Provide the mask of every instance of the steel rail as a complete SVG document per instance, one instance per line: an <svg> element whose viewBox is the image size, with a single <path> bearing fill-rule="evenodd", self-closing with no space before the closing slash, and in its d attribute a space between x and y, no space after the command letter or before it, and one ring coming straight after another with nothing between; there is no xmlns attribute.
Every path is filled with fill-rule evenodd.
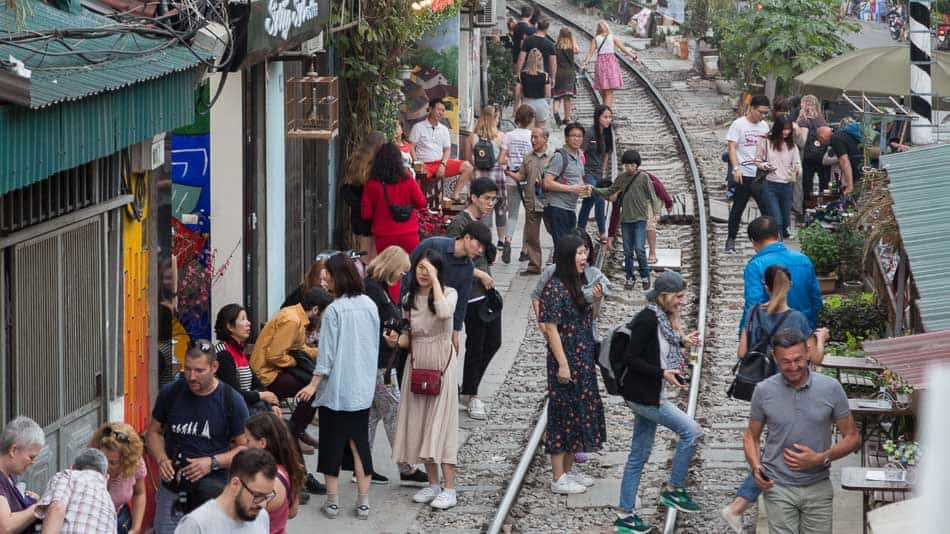
<svg viewBox="0 0 950 534"><path fill-rule="evenodd" d="M682 148L693 182L695 194L695 208L699 223L700 275L699 300L697 326L700 336L697 359L693 365L686 414L694 418L698 403L705 349L707 314L709 295L709 240L707 208L702 178L689 141L682 124L670 105L650 79L625 57L617 55L618 60L624 67L635 75L670 121ZM519 492L525 476L539 444L546 422L547 400L512 479L487 533L498 534ZM524 1L538 7L549 16L593 39L593 34L561 14L533 0ZM674 534L677 515L677 509L668 508L663 533ZM589 73L585 73L584 78L589 83L595 97L600 103L600 95L594 89ZM604 254L600 254L598 264L602 266ZM510 12L515 10L509 6Z"/></svg>

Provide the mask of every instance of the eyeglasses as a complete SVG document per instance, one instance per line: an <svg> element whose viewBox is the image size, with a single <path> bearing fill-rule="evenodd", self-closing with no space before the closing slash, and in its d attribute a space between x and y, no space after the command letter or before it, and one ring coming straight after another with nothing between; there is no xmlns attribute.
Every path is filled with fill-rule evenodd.
<svg viewBox="0 0 950 534"><path fill-rule="evenodd" d="M105 438L110 436L115 438L118 442L125 443L129 443L129 437L126 433L114 430L112 427L105 427L102 432L102 436Z"/></svg>
<svg viewBox="0 0 950 534"><path fill-rule="evenodd" d="M268 501L272 500L276 495L276 491L274 490L266 494L261 494L257 493L252 490L246 485L244 481L238 478L243 488L251 494L252 498L252 502L255 504L261 504Z"/></svg>
<svg viewBox="0 0 950 534"><path fill-rule="evenodd" d="M206 339L198 339L194 340L189 340L189 348L196 348L204 353L210 353L212 350L212 345L210 341Z"/></svg>

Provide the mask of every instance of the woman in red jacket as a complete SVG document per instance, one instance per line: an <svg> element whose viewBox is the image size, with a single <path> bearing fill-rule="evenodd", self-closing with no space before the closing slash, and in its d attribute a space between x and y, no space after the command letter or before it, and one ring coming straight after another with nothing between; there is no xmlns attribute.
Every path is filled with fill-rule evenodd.
<svg viewBox="0 0 950 534"><path fill-rule="evenodd" d="M426 208L426 200L418 184L405 169L401 152L394 143L387 143L380 148L373 163L369 180L365 186L361 204L361 215L363 219L371 220L372 233L375 237L377 254L391 245L397 245L410 254L419 243L417 210Z"/></svg>

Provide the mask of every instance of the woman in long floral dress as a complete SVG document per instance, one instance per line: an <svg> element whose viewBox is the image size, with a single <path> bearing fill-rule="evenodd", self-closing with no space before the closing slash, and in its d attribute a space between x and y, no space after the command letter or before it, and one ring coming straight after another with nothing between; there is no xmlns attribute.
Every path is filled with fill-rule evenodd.
<svg viewBox="0 0 950 534"><path fill-rule="evenodd" d="M569 234L556 243L555 274L545 286L540 298L540 323L548 344L547 373L549 403L545 443L545 451L551 457L552 471L551 491L560 494L582 493L595 482L592 478L573 469L575 452L597 452L607 438L603 406L598 390L595 356L592 306L586 300L583 293L585 267L589 251L579 236ZM594 287L594 297L597 301L603 297L603 287Z"/></svg>

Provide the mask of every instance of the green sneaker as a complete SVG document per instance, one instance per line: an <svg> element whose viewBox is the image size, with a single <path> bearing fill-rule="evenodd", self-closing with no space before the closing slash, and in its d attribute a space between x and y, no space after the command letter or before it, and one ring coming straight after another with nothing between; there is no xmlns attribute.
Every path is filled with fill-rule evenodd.
<svg viewBox="0 0 950 534"><path fill-rule="evenodd" d="M661 503L667 507L671 507L683 512L692 513L700 511L700 506L693 501L684 488L677 488L672 491L664 490L661 495Z"/></svg>
<svg viewBox="0 0 950 534"><path fill-rule="evenodd" d="M615 534L628 534L632 533L639 534L644 534L653 531L653 526L643 522L643 520L633 513L616 519L613 525Z"/></svg>

